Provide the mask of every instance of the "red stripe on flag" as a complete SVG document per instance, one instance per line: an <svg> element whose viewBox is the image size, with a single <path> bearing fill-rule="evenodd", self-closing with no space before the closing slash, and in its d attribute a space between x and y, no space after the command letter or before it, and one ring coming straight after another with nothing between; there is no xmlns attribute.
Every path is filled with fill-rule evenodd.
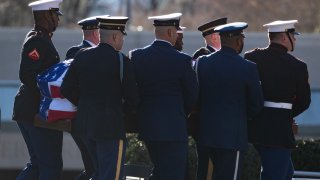
<svg viewBox="0 0 320 180"><path fill-rule="evenodd" d="M50 85L51 97L54 98L64 98L61 93L60 91L60 87L52 85Z"/></svg>
<svg viewBox="0 0 320 180"><path fill-rule="evenodd" d="M52 110L48 110L48 116L47 121L49 122L53 122L64 119L71 119L75 118L76 114L76 112L64 111Z"/></svg>

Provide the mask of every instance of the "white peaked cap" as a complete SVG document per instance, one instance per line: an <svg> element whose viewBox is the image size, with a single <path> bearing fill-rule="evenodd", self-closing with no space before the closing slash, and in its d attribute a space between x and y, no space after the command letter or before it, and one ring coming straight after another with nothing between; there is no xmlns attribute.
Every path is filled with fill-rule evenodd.
<svg viewBox="0 0 320 180"><path fill-rule="evenodd" d="M165 21L168 20L176 20L180 19L180 18L182 15L182 13L172 13L170 14L155 16L148 17L148 19L153 20Z"/></svg>
<svg viewBox="0 0 320 180"><path fill-rule="evenodd" d="M61 0L38 0L40 1L36 1L29 4L30 8L31 7L33 11L48 10L55 9L59 9L59 4L63 1Z"/></svg>
<svg viewBox="0 0 320 180"><path fill-rule="evenodd" d="M294 26L297 22L298 24L298 20L289 20L285 21L277 20L279 21L274 21L267 24L264 24L263 26L268 28L268 32L287 32L287 30L296 28Z"/></svg>

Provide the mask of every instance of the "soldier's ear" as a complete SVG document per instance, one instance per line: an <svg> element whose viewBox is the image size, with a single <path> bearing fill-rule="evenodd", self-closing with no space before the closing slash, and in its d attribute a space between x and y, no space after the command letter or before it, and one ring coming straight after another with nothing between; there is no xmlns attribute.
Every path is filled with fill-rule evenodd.
<svg viewBox="0 0 320 180"><path fill-rule="evenodd" d="M281 33L281 39L282 41L286 41L287 37L288 36L284 33Z"/></svg>
<svg viewBox="0 0 320 180"><path fill-rule="evenodd" d="M99 30L94 30L93 32L95 37L99 37Z"/></svg>
<svg viewBox="0 0 320 180"><path fill-rule="evenodd" d="M168 37L172 37L172 31L169 27L167 30L167 33Z"/></svg>
<svg viewBox="0 0 320 180"><path fill-rule="evenodd" d="M114 33L112 35L112 39L115 43L117 40L117 35L118 34Z"/></svg>

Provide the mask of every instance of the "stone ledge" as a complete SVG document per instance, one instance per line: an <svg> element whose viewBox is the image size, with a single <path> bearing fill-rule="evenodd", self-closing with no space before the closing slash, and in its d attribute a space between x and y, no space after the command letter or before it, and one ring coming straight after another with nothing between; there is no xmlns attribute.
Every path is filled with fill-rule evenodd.
<svg viewBox="0 0 320 180"><path fill-rule="evenodd" d="M28 161L29 156L28 155L27 148L22 136L19 132L0 132L0 169L20 169L24 167ZM83 164L80 152L78 148L70 134L64 132L63 143L63 148L62 152L64 169L73 170L83 169Z"/></svg>

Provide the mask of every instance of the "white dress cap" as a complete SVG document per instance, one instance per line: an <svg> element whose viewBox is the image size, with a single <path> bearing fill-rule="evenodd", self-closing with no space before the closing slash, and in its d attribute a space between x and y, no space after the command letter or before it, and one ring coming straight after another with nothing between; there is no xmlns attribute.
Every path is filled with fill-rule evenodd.
<svg viewBox="0 0 320 180"><path fill-rule="evenodd" d="M48 10L55 9L59 9L59 4L63 1L61 0L38 0L40 1L36 1L29 4L30 8L31 7L33 11Z"/></svg>
<svg viewBox="0 0 320 180"><path fill-rule="evenodd" d="M180 13L171 13L171 14L156 16L149 17L147 18L154 21L154 26L174 26L178 29L180 21L180 17L183 15Z"/></svg>
<svg viewBox="0 0 320 180"><path fill-rule="evenodd" d="M289 20L285 21L277 20L279 21L274 21L270 23L266 24L263 25L263 26L268 28L268 32L286 32L290 29L295 29L294 24L298 23L298 20Z"/></svg>
<svg viewBox="0 0 320 180"><path fill-rule="evenodd" d="M182 13L171 13L171 14L156 16L147 17L149 18L147 19L154 20L161 20L159 21L164 20L162 21L171 20L176 20L180 19L180 18L182 15Z"/></svg>

